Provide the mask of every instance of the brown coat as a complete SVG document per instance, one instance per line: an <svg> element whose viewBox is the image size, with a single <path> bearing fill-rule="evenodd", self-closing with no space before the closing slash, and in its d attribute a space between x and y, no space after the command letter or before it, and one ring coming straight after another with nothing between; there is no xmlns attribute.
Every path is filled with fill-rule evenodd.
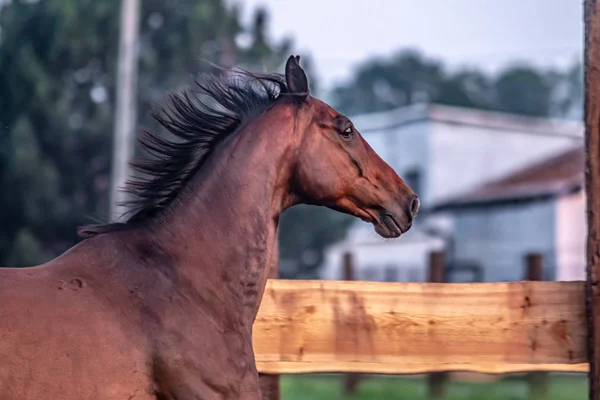
<svg viewBox="0 0 600 400"><path fill-rule="evenodd" d="M284 81L276 76L250 77L256 81L280 88L277 96L269 86L240 88L219 81L210 83L204 89L228 109L212 116L184 96L174 98L174 113L158 120L183 141L183 145L151 137L143 144L159 156L156 161L137 165L154 179L131 184L133 216L125 223L83 229L85 240L48 264L22 269L0 269L0 400L85 399L185 400L192 399L261 399L252 345L252 327L267 280L268 266L277 261L277 229L279 216L286 208L301 203L324 205L371 221L382 236L395 237L408 230L419 205L414 193L373 151L344 116L308 94L308 84L297 58L289 57Z"/></svg>

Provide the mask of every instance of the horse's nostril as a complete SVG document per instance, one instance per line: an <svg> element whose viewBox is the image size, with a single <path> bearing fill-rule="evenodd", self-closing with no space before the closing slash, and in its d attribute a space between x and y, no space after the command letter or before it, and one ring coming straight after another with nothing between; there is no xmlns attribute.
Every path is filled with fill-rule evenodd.
<svg viewBox="0 0 600 400"><path fill-rule="evenodd" d="M420 203L418 197L415 195L412 200L410 208L410 213L411 217L414 217L418 211Z"/></svg>

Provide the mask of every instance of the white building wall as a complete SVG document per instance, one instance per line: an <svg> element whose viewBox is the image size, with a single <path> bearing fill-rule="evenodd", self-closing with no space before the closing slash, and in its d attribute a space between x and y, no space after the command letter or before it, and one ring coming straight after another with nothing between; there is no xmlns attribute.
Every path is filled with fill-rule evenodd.
<svg viewBox="0 0 600 400"><path fill-rule="evenodd" d="M457 123L452 121L424 119L419 114L419 106L406 109L352 117L354 124L374 150L404 179L408 170L417 169L420 173L420 188L417 190L423 210L433 203L505 175L581 144L582 138L576 135L548 134L527 131L503 130L486 126L483 119L479 125ZM567 239L555 235L555 207L550 203L532 205L518 205L508 208L464 212L455 218L453 213L441 222L450 221L451 229L458 237L458 255L469 261L479 261L486 267L484 278L488 281L510 281L523 279L524 263L523 257L528 252L543 252L548 266L557 262L554 251L559 242L566 246ZM341 279L341 256L346 249L353 249L358 270L357 279L383 279L385 267L393 263L406 266L419 265L424 280L429 251L439 248L438 239L410 240L410 234L383 245L373 245L347 240L328 249L322 272L323 279ZM373 277L366 276L361 266L379 266L381 272ZM358 221L349 232L350 236L364 229L364 223ZM417 235L425 215L418 217L412 231ZM561 263L578 264L572 258ZM429 225L439 221L428 218ZM561 212L565 221L569 218L565 212Z"/></svg>
<svg viewBox="0 0 600 400"><path fill-rule="evenodd" d="M525 256L529 253L541 253L544 258L544 278L550 280L555 279L555 217L555 204L553 200L511 205L503 205L483 207L476 209L467 209L454 212L455 242L455 259L460 262L474 262L482 266L484 270L484 281L489 282L516 281L525 279Z"/></svg>
<svg viewBox="0 0 600 400"><path fill-rule="evenodd" d="M351 237L346 241L328 248L325 257L320 273L321 279L332 280L343 280L343 256L349 250L353 256L354 271L356 280L374 281L413 281L420 282L426 280L429 255L432 251L444 250L444 244L441 239L430 237L420 232L411 230L400 238L388 240L378 237L367 224L362 223L363 226L355 228L353 233L355 237Z"/></svg>
<svg viewBox="0 0 600 400"><path fill-rule="evenodd" d="M463 125L454 125L443 123L432 123L431 130L429 176L426 189L427 197L425 201L429 204L458 194L479 185L503 176L581 144L581 138L569 136L547 135L518 132L502 131Z"/></svg>
<svg viewBox="0 0 600 400"><path fill-rule="evenodd" d="M498 178L539 161L558 154L572 147L581 145L582 137L562 135L547 135L521 131L509 131L490 128L425 120L421 120L391 128L384 128L364 133L363 137L373 148L401 177L405 178L408 171L417 169L420 173L419 197L424 208L433 203L458 194L490 180ZM376 124L364 116L357 121L366 127L384 123L375 119ZM379 120L384 117L378 115Z"/></svg>
<svg viewBox="0 0 600 400"><path fill-rule="evenodd" d="M557 202L556 213L556 246L557 280L564 281L581 280L585 280L587 223L586 214L586 199L585 192L582 190L574 194L560 198Z"/></svg>
<svg viewBox="0 0 600 400"><path fill-rule="evenodd" d="M431 122L421 121L398 127L376 131L363 134L364 138L383 160L387 163L404 179L406 179L406 173L411 170L415 169L419 171L421 176L421 190L414 188L418 193L419 197L425 197L426 183L428 178L429 152L429 134Z"/></svg>

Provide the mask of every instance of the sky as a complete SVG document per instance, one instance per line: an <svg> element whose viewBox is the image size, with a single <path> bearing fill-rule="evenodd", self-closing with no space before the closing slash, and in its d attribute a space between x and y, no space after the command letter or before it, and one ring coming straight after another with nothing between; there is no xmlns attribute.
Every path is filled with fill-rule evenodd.
<svg viewBox="0 0 600 400"><path fill-rule="evenodd" d="M583 0L232 0L243 4L246 19L256 6L263 5L269 9L271 18L269 32L272 38L293 37L299 54L311 54L315 61L320 85L326 88L349 78L358 63L372 56L386 56L399 49L408 48L420 49L425 55L444 61L451 67L473 65L491 72L516 61L523 61L539 66L564 66L583 56Z"/></svg>

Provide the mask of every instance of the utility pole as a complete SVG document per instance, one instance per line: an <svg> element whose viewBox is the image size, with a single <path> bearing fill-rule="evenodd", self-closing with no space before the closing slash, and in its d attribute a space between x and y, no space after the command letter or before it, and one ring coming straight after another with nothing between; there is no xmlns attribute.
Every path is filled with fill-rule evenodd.
<svg viewBox="0 0 600 400"><path fill-rule="evenodd" d="M118 69L114 133L112 173L110 200L110 219L117 222L125 210L119 203L126 201L126 194L121 190L126 182L129 169L129 163L134 154L136 115L136 101L138 46L139 16L139 0L121 0L120 39L118 61Z"/></svg>

